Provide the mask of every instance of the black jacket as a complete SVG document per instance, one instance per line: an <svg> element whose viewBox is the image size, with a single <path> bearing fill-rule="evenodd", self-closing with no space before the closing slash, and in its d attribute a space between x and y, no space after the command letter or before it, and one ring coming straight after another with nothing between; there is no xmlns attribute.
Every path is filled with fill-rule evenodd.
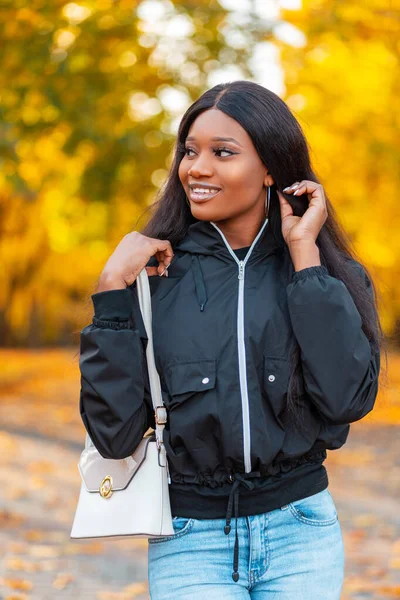
<svg viewBox="0 0 400 600"><path fill-rule="evenodd" d="M266 218L244 261L239 259L215 223L201 221L191 225L185 238L173 248L175 255L169 269L169 277L150 277L155 357L168 416L164 437L171 475L170 493L173 515L198 518L216 518L225 516L229 496L241 487L239 515L260 514L325 489L329 483L323 463L328 450L340 448L346 441L351 423L360 419L372 410L377 393L380 360L379 348L372 348L361 326L361 319L351 296L343 282L331 276L325 266L315 266L295 272L286 243L276 241ZM146 337L134 283L126 289L93 293L94 319L81 332L81 384L80 409L83 422L95 445L103 457L116 459L126 457L134 451L147 429L154 426L145 359ZM297 403L304 427L298 429L285 419L285 405L290 373L289 351L296 339L301 350L302 394ZM361 286L371 287L365 271L358 262L351 261ZM158 264L154 257L147 264Z"/></svg>

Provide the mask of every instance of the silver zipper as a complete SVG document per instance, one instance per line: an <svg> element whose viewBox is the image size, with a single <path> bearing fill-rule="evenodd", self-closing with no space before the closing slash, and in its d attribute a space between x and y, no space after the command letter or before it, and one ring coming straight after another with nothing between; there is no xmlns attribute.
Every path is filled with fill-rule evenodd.
<svg viewBox="0 0 400 600"><path fill-rule="evenodd" d="M169 470L168 459L166 456L166 468L168 484L171 484L170 472Z"/></svg>
<svg viewBox="0 0 400 600"><path fill-rule="evenodd" d="M237 337L238 347L238 353L239 375L241 395L243 432L243 448L245 472L251 472L251 437L248 393L247 380L246 355L244 328L244 293L245 267L253 249L268 222L266 218L259 232L250 247L244 259L240 261L230 246L225 236L216 224L210 220L210 222L219 232L228 250L238 265L238 278L239 282L238 289Z"/></svg>

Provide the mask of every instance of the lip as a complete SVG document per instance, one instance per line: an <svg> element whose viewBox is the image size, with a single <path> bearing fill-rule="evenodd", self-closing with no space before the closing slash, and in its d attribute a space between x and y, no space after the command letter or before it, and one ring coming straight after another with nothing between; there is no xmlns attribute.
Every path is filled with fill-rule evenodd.
<svg viewBox="0 0 400 600"><path fill-rule="evenodd" d="M204 193L196 194L189 186L189 199L194 202L197 203L203 203L215 197L221 190L219 188L217 192ZM199 186L197 187L201 187L205 188L205 186Z"/></svg>
<svg viewBox="0 0 400 600"><path fill-rule="evenodd" d="M220 187L210 183L197 182L191 181L188 185L189 189L189 193L188 195L190 200L196 203L200 203L205 202L213 198L221 191ZM204 193L197 194L194 192L194 188L200 188L206 190L217 190L216 192Z"/></svg>
<svg viewBox="0 0 400 600"><path fill-rule="evenodd" d="M220 190L221 188L218 186L212 184L196 182L190 182L189 184L189 188L191 189L195 188L212 189L216 189Z"/></svg>

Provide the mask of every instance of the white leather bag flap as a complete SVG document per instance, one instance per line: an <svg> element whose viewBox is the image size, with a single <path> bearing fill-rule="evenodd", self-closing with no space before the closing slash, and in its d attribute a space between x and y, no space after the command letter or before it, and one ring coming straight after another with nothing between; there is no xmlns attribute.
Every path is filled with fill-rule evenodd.
<svg viewBox="0 0 400 600"><path fill-rule="evenodd" d="M151 441L155 442L155 437L151 435L143 438L135 451L132 455L120 460L106 459L101 456L94 445L90 445L82 451L78 465L80 474L87 491L100 493L100 487L104 479L108 476L112 478L112 491L116 491L125 489L144 461L146 456L148 445Z"/></svg>

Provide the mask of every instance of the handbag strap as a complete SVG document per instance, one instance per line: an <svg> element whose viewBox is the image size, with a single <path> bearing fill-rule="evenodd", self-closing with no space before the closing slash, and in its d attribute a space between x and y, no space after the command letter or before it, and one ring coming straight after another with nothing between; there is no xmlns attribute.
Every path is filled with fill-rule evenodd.
<svg viewBox="0 0 400 600"><path fill-rule="evenodd" d="M167 418L167 412L163 402L161 388L160 379L156 367L154 353L152 329L152 320L151 297L148 275L144 267L136 279L139 303L148 340L146 350L147 365L149 377L150 390L155 416L156 429L155 431L158 448L163 448L163 432Z"/></svg>
<svg viewBox="0 0 400 600"><path fill-rule="evenodd" d="M155 432L156 440L159 451L159 462L160 466L168 466L166 456L165 448L163 444L163 432L167 418L167 412L163 402L162 396L160 379L156 368L153 345L152 326L151 296L148 275L145 267L136 278L138 296L141 313L148 340L146 350L147 366L148 370L151 396L154 410L156 427ZM85 449L95 445L87 432L85 440Z"/></svg>

